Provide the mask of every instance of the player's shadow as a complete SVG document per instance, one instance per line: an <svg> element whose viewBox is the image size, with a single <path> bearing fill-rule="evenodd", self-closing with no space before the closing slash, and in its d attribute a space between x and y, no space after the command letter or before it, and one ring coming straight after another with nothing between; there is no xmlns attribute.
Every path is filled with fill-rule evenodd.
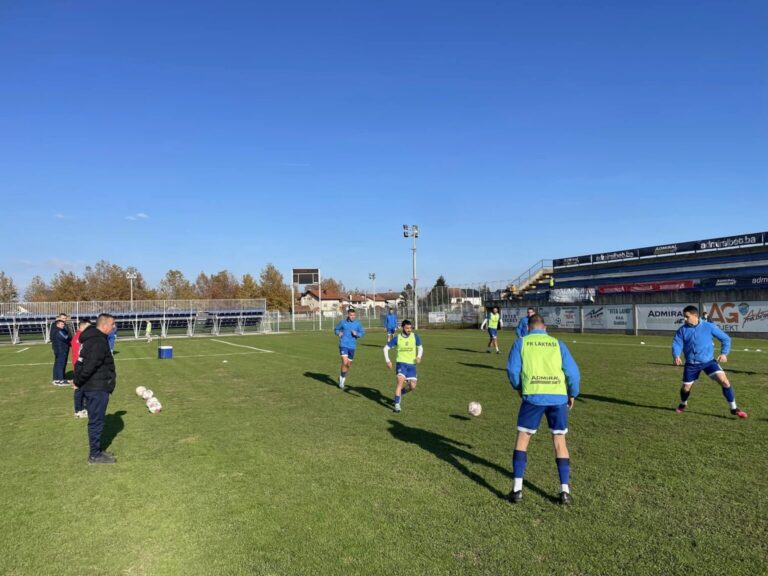
<svg viewBox="0 0 768 576"><path fill-rule="evenodd" d="M638 403L628 400L606 396L591 394L580 394L576 399L583 401L590 400L633 407L637 407L660 410L663 411L675 411L674 407L643 404Z"/></svg>
<svg viewBox="0 0 768 576"><path fill-rule="evenodd" d="M728 373L740 374L752 376L757 375L763 375L764 373L757 372L744 370L733 369L725 363L724 370ZM676 366L670 363L648 362L649 365L663 366L672 368L681 369L683 366Z"/></svg>
<svg viewBox="0 0 768 576"><path fill-rule="evenodd" d="M496 464L469 452L463 448L472 448L471 445L420 428L410 427L395 420L389 420L390 432L394 438L403 442L413 444L431 453L438 458L449 464L462 474L480 486L486 489L499 498L506 498L506 494L491 485L481 476L467 467L461 460L486 467L510 479L512 476L510 471ZM525 486L539 495L553 502L558 500L553 496L548 494L532 483L525 481Z"/></svg>
<svg viewBox="0 0 768 576"><path fill-rule="evenodd" d="M103 450L110 446L110 445L115 438L124 428L123 416L128 412L122 410L105 416L105 422L101 440L101 447Z"/></svg>
<svg viewBox="0 0 768 576"><path fill-rule="evenodd" d="M459 351L461 352L478 353L482 354L483 352L479 350L469 349L465 348L447 347L446 350Z"/></svg>
<svg viewBox="0 0 768 576"><path fill-rule="evenodd" d="M338 382L326 374L306 371L303 375L307 378L310 378L334 387L338 387Z"/></svg>
<svg viewBox="0 0 768 576"><path fill-rule="evenodd" d="M392 399L384 395L377 389L359 386L346 386L345 391L354 396L357 395L361 396L378 404L389 409L393 409L394 403Z"/></svg>
<svg viewBox="0 0 768 576"><path fill-rule="evenodd" d="M453 414L449 416L455 420L468 421L471 419L468 417L463 415Z"/></svg>
<svg viewBox="0 0 768 576"><path fill-rule="evenodd" d="M506 372L506 368L497 367L484 364L473 363L461 362L457 363L469 367L477 368L481 368L485 369L496 370Z"/></svg>
<svg viewBox="0 0 768 576"><path fill-rule="evenodd" d="M373 344L365 343L361 343L360 346L372 347L377 348L383 348L383 345Z"/></svg>

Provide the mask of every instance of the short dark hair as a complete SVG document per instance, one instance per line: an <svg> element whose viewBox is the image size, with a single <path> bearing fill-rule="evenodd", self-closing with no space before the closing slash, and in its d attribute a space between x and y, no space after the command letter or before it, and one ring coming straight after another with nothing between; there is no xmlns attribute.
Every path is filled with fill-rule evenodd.
<svg viewBox="0 0 768 576"><path fill-rule="evenodd" d="M412 327L412 323L410 320L406 319L402 321L401 326L404 327L407 325L411 325Z"/></svg>
<svg viewBox="0 0 768 576"><path fill-rule="evenodd" d="M110 314L106 313L101 313L97 318L96 323L97 325L101 325L106 321L110 319L114 320L114 316Z"/></svg>
<svg viewBox="0 0 768 576"><path fill-rule="evenodd" d="M79 322L79 326L88 325L92 324L91 323L90 320L86 319L81 319Z"/></svg>
<svg viewBox="0 0 768 576"><path fill-rule="evenodd" d="M535 329L536 326L540 326L542 328L546 327L544 320L542 316L538 314L533 314L529 319L528 325L529 329Z"/></svg>
<svg viewBox="0 0 768 576"><path fill-rule="evenodd" d="M535 309L532 307L528 307L527 310L530 311L534 311L535 313Z"/></svg>
<svg viewBox="0 0 768 576"><path fill-rule="evenodd" d="M697 307L692 305L688 305L690 306L686 306L683 310L683 314L689 313L690 314L694 314L698 316L699 315L699 311Z"/></svg>

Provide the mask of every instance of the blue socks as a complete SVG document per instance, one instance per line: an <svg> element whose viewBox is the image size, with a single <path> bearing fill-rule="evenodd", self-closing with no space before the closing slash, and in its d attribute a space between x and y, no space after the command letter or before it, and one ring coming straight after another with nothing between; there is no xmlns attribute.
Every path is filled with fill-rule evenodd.
<svg viewBox="0 0 768 576"><path fill-rule="evenodd" d="M394 400L396 404L399 404L401 401L401 396L397 395L396 395Z"/></svg>
<svg viewBox="0 0 768 576"><path fill-rule="evenodd" d="M729 403L735 401L735 395L732 387L722 387L722 392L724 396Z"/></svg>
<svg viewBox="0 0 768 576"><path fill-rule="evenodd" d="M513 453L513 476L516 478L523 478L525 471L527 463L527 452L523 451L515 450Z"/></svg>
<svg viewBox="0 0 768 576"><path fill-rule="evenodd" d="M561 485L568 485L570 478L570 462L569 458L556 458L556 463L560 480Z"/></svg>
<svg viewBox="0 0 768 576"><path fill-rule="evenodd" d="M687 404L687 401L690 395L690 389L689 391L685 391L685 389L681 387L680 392L680 403L683 405Z"/></svg>

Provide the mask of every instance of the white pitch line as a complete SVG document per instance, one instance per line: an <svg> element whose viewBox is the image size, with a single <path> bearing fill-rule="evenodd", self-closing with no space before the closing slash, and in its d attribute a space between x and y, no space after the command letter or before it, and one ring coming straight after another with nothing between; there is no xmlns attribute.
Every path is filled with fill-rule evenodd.
<svg viewBox="0 0 768 576"><path fill-rule="evenodd" d="M237 344L221 340L212 339L212 341L232 346L250 349L253 350L265 353L273 353L273 351L258 348L241 344Z"/></svg>
<svg viewBox="0 0 768 576"><path fill-rule="evenodd" d="M29 349L29 347L28 347L21 349L15 352L16 353L24 352L25 351Z"/></svg>

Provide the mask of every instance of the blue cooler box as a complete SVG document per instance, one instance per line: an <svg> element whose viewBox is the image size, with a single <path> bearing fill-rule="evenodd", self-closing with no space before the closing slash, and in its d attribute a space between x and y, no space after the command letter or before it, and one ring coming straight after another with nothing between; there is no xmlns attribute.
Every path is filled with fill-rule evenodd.
<svg viewBox="0 0 768 576"><path fill-rule="evenodd" d="M172 359L173 355L173 346L160 346L158 349L158 359Z"/></svg>

